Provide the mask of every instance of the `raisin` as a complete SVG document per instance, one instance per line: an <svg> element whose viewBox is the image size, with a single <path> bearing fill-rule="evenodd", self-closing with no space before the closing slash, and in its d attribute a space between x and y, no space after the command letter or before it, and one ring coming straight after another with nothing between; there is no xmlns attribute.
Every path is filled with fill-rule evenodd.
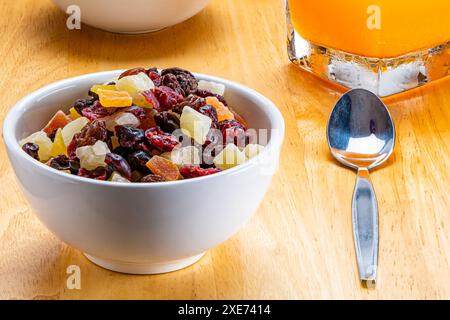
<svg viewBox="0 0 450 320"><path fill-rule="evenodd" d="M125 71L117 78L120 79L127 76L135 75L141 73L141 72L146 73L146 69L142 67L137 67Z"/></svg>
<svg viewBox="0 0 450 320"><path fill-rule="evenodd" d="M162 177L157 175L151 174L150 174L141 178L140 182L147 183L162 182L167 181Z"/></svg>
<svg viewBox="0 0 450 320"><path fill-rule="evenodd" d="M80 163L78 159L77 158L73 159L69 159L66 155L61 155L54 158L49 162L49 166L57 170L68 170L73 174L77 174L80 168Z"/></svg>
<svg viewBox="0 0 450 320"><path fill-rule="evenodd" d="M161 152L170 152L175 148L180 146L181 144L176 137L171 134L167 133L163 131L158 127L153 128L149 129L144 133L149 143L149 145Z"/></svg>
<svg viewBox="0 0 450 320"><path fill-rule="evenodd" d="M154 108L158 111L165 111L170 110L176 106L180 103L184 101L184 97L180 94L171 88L166 86L159 86L161 87L156 87L152 90L154 95L158 102L157 107L155 104Z"/></svg>
<svg viewBox="0 0 450 320"><path fill-rule="evenodd" d="M116 135L119 141L119 144L123 147L130 148L134 147L145 139L144 130L137 128L122 126L116 126L115 129Z"/></svg>
<svg viewBox="0 0 450 320"><path fill-rule="evenodd" d="M161 73L162 78L161 80L161 84L169 87L181 94L181 95L186 96L197 91L198 84L197 80L194 75L190 72L186 70L179 68L170 68L168 69L164 69Z"/></svg>
<svg viewBox="0 0 450 320"><path fill-rule="evenodd" d="M22 147L23 150L30 156L39 161L39 154L38 156L39 147L37 144L33 143L25 143Z"/></svg>
<svg viewBox="0 0 450 320"><path fill-rule="evenodd" d="M83 115L82 112L83 109L87 108L92 106L96 100L94 99L78 99L80 100L76 100L73 106L76 111L81 115Z"/></svg>
<svg viewBox="0 0 450 320"><path fill-rule="evenodd" d="M180 120L179 116L175 113L170 111L164 111L159 113L154 116L155 123L164 131L170 133L180 128Z"/></svg>
<svg viewBox="0 0 450 320"><path fill-rule="evenodd" d="M224 97L218 94L216 94L206 90L201 90L199 89L194 93L198 96L204 98L211 97L215 97L222 103L226 106L228 106L228 104Z"/></svg>
<svg viewBox="0 0 450 320"><path fill-rule="evenodd" d="M121 146L117 147L113 150L113 153L117 154L123 157L124 158L128 158L126 157L134 151L134 150L130 148L126 148Z"/></svg>
<svg viewBox="0 0 450 320"><path fill-rule="evenodd" d="M182 167L181 166L180 171L181 175L186 179L199 177L214 174L220 172L221 170L217 168L209 168L205 169L198 166L190 165L186 165Z"/></svg>
<svg viewBox="0 0 450 320"><path fill-rule="evenodd" d="M107 180L112 173L111 169L108 167L99 167L91 171L83 168L80 168L78 172L78 176L94 179L99 180L103 180L103 181Z"/></svg>
<svg viewBox="0 0 450 320"><path fill-rule="evenodd" d="M121 156L117 154L113 153L107 153L105 159L105 163L112 166L112 168L124 177L128 179L129 181L131 178L131 170L130 166L126 160Z"/></svg>
<svg viewBox="0 0 450 320"><path fill-rule="evenodd" d="M151 156L147 152L140 150L130 153L127 157L127 159L130 166L133 170L136 170L145 174L151 173L150 172L150 170L146 167L146 163L151 159Z"/></svg>

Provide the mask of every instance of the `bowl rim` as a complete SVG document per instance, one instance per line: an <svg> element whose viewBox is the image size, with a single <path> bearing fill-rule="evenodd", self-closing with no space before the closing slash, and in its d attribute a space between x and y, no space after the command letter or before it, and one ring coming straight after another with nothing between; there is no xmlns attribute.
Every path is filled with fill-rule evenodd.
<svg viewBox="0 0 450 320"><path fill-rule="evenodd" d="M52 168L45 164L27 155L21 148L15 136L15 130L18 120L29 110L28 106L37 99L50 93L67 86L70 83L75 84L80 81L110 76L112 80L127 69L119 69L85 74L67 78L48 84L32 92L21 99L11 108L4 119L3 128L3 139L6 146L11 152L11 161L16 157L23 159L38 170L43 170L51 174L55 174L69 181L92 184L102 186L125 188L157 188L165 186L167 187L185 184L190 184L211 179L217 179L223 176L237 174L250 168L255 166L260 159L269 155L270 152L280 152L284 138L285 128L285 123L282 114L272 101L253 89L249 87L239 83L218 77L194 72L193 73L197 79L222 83L227 88L232 88L256 99L256 103L261 110L267 115L271 124L271 129L278 129L271 132L271 137L268 143L261 153L256 156L237 166L214 174L196 178L171 181L147 183L128 183L97 180L65 173Z"/></svg>

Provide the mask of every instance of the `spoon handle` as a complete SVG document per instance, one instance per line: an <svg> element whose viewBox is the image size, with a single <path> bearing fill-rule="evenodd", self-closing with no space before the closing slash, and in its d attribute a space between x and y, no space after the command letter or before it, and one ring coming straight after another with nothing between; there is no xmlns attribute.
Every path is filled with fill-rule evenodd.
<svg viewBox="0 0 450 320"><path fill-rule="evenodd" d="M352 217L356 254L360 278L367 287L374 286L376 282L377 272L378 246L378 207L374 189L370 180L369 171L365 168L359 168L358 170L356 183L353 196L352 209Z"/></svg>

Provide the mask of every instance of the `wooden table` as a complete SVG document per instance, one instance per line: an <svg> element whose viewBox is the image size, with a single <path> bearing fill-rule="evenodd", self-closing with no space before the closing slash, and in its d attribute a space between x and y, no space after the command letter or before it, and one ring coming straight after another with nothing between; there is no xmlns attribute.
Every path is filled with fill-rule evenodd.
<svg viewBox="0 0 450 320"><path fill-rule="evenodd" d="M234 299L351 298L450 298L450 92L450 78L386 101L394 118L398 134L396 149L392 157L382 169L373 172L372 177L379 201L380 215L379 285L376 291L360 288L356 266L351 224L351 199L356 173L337 165L329 154L325 138L325 125L331 108L340 95L334 88L290 64L286 55L283 1L269 0L213 0L201 14L182 24L154 34L138 36L119 36L83 26L81 31L70 31L65 28L66 16L48 1L19 0L0 2L0 88L1 94L0 121L19 98L41 86L59 79L90 72L138 66L181 66L198 72L211 73L249 85L274 101L283 113L287 128L280 169L264 201L254 216L237 235L211 251L197 264L181 271L158 276L130 276L107 271L92 264L80 253L55 238L33 215L16 181L2 143L0 150L0 298L60 299L87 298L205 299L228 298ZM69 290L66 286L66 267L77 264L81 269L81 290Z"/></svg>

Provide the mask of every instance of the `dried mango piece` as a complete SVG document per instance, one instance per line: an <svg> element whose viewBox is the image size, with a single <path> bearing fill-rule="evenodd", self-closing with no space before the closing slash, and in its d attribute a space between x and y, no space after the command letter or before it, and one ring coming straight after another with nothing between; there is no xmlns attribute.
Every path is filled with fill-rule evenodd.
<svg viewBox="0 0 450 320"><path fill-rule="evenodd" d="M68 155L66 145L65 145L62 133L62 129L58 129L56 133L52 147L50 154L51 157L56 157L60 155Z"/></svg>
<svg viewBox="0 0 450 320"><path fill-rule="evenodd" d="M132 105L132 98L127 91L119 91L99 89L97 90L98 94L100 103L103 107L128 107Z"/></svg>
<svg viewBox="0 0 450 320"><path fill-rule="evenodd" d="M227 107L215 97L208 97L205 99L207 104L213 106L216 110L219 122L226 120L232 120L235 118L233 113L232 113L228 107Z"/></svg>
<svg viewBox="0 0 450 320"><path fill-rule="evenodd" d="M99 90L105 90L116 91L116 89L115 85L93 85L90 90L92 92L96 94L99 94Z"/></svg>
<svg viewBox="0 0 450 320"><path fill-rule="evenodd" d="M168 181L172 181L180 179L180 173L177 165L171 161L162 157L158 156L153 156L145 165L155 174L163 178Z"/></svg>
<svg viewBox="0 0 450 320"><path fill-rule="evenodd" d="M42 130L43 131L48 135L52 134L56 129L62 128L70 122L71 122L71 118L68 117L63 111L59 110L55 114L47 124Z"/></svg>
<svg viewBox="0 0 450 320"><path fill-rule="evenodd" d="M81 116L78 112L73 106L69 111L69 115L72 120L75 120L81 117Z"/></svg>

